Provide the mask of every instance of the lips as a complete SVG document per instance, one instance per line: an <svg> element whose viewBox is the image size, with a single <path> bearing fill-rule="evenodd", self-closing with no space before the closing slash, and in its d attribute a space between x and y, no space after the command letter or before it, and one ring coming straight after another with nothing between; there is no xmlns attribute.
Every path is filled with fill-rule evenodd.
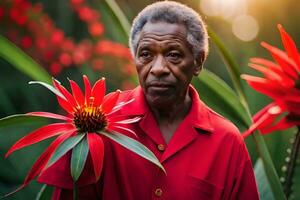
<svg viewBox="0 0 300 200"><path fill-rule="evenodd" d="M164 92L172 88L173 86L172 84L163 82L154 82L156 83L151 83L148 85L148 89L151 91L156 92Z"/></svg>

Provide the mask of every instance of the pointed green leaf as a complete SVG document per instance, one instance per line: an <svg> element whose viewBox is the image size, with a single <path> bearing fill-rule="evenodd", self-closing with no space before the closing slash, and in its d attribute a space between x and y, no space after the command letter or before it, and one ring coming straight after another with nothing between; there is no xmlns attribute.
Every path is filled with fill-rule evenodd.
<svg viewBox="0 0 300 200"><path fill-rule="evenodd" d="M163 170L166 174L166 172L164 168L154 154L145 146L139 142L125 135L115 132L109 132L111 133L105 132L99 132L99 134L101 134L107 137L121 145L131 151L135 153L149 161L153 163Z"/></svg>
<svg viewBox="0 0 300 200"><path fill-rule="evenodd" d="M53 189L54 188L48 185L44 184L38 193L36 197L36 200L50 200L52 197Z"/></svg>
<svg viewBox="0 0 300 200"><path fill-rule="evenodd" d="M104 24L110 24L110 26L105 30L106 34L106 36L114 41L118 41L119 42L127 45L128 44L128 40L130 29L130 24L126 16L122 11L116 2L117 1L111 0L105 0L104 2L97 1L93 7L98 8L101 13L101 18Z"/></svg>
<svg viewBox="0 0 300 200"><path fill-rule="evenodd" d="M0 128L2 128L10 126L28 124L37 123L41 123L45 122L45 124L48 120L42 117L34 116L29 116L25 114L18 114L14 115L11 115L7 117L1 118L0 121Z"/></svg>
<svg viewBox="0 0 300 200"><path fill-rule="evenodd" d="M86 134L78 134L78 135L68 138L67 140L60 145L51 157L48 163L47 162L47 167L51 166L53 164L58 160L70 150L82 140L85 135Z"/></svg>
<svg viewBox="0 0 300 200"><path fill-rule="evenodd" d="M217 47L221 56L223 59L233 83L234 86L242 103L243 104L245 100L245 96L244 95L240 77L240 71L238 65L235 61L230 53L226 48L223 42L222 41L212 29L208 27L208 33L210 38L214 43Z"/></svg>
<svg viewBox="0 0 300 200"><path fill-rule="evenodd" d="M117 20L120 24L120 26L125 34L126 38L130 37L129 36L131 26L126 16L118 5L115 0L105 0L105 2L111 10L113 15L115 15L115 16Z"/></svg>
<svg viewBox="0 0 300 200"><path fill-rule="evenodd" d="M201 71L200 76L193 79L193 84L197 90L201 95L201 99L207 104L215 110L227 118L231 120L240 127L247 128L249 123L249 119L243 106L238 99L238 98L232 89L221 79L211 72L205 69Z"/></svg>
<svg viewBox="0 0 300 200"><path fill-rule="evenodd" d="M55 94L56 95L60 97L65 100L66 100L66 99L63 94L51 85L44 82L38 81L30 81L29 84L39 84L45 87Z"/></svg>
<svg viewBox="0 0 300 200"><path fill-rule="evenodd" d="M256 180L258 186L260 197L261 199L266 200L273 200L275 199L271 190L271 188L267 178L266 175L262 160L259 158L256 162L254 169Z"/></svg>
<svg viewBox="0 0 300 200"><path fill-rule="evenodd" d="M4 37L0 35L0 57L1 57L12 64L13 65L19 70L35 80L45 81L43 82L51 83L51 78L47 71L33 60L31 57L26 54L12 43Z"/></svg>
<svg viewBox="0 0 300 200"><path fill-rule="evenodd" d="M73 178L74 181L76 182L80 176L84 167L88 155L89 149L89 148L86 137L85 137L73 148L72 152L71 163L71 174Z"/></svg>

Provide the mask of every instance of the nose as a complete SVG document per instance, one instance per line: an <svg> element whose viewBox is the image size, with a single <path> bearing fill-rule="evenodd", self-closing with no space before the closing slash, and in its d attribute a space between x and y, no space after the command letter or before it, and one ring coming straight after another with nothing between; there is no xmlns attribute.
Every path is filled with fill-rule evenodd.
<svg viewBox="0 0 300 200"><path fill-rule="evenodd" d="M150 70L150 73L153 74L153 75L158 77L169 74L170 72L169 67L168 69L167 64L165 60L164 56L160 55L158 55L154 61L153 59L153 63Z"/></svg>

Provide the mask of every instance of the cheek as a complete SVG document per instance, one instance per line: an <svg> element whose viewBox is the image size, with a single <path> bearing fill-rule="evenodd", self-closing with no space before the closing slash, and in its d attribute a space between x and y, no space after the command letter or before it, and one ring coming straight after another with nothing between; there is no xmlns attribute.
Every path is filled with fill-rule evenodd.
<svg viewBox="0 0 300 200"><path fill-rule="evenodd" d="M186 66L178 66L173 68L172 73L176 78L178 80L181 82L189 82L192 76L192 70L190 70L190 68Z"/></svg>
<svg viewBox="0 0 300 200"><path fill-rule="evenodd" d="M143 81L144 83L147 77L148 71L149 71L147 66L136 63L136 69L140 83L143 84Z"/></svg>

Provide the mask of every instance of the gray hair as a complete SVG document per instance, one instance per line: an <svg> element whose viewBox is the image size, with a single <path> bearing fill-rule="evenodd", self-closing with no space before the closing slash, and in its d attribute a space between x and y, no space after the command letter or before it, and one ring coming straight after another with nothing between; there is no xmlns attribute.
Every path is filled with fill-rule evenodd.
<svg viewBox="0 0 300 200"><path fill-rule="evenodd" d="M189 7L180 3L171 1L160 1L147 6L137 15L133 22L131 29L129 43L130 50L133 56L135 56L136 51L139 40L139 36L144 26L148 22L165 22L174 24L175 23L182 24L186 27L187 31L187 42L191 45L194 58L198 57L200 52L204 52L205 59L208 53L208 37L206 27L200 15Z"/></svg>

